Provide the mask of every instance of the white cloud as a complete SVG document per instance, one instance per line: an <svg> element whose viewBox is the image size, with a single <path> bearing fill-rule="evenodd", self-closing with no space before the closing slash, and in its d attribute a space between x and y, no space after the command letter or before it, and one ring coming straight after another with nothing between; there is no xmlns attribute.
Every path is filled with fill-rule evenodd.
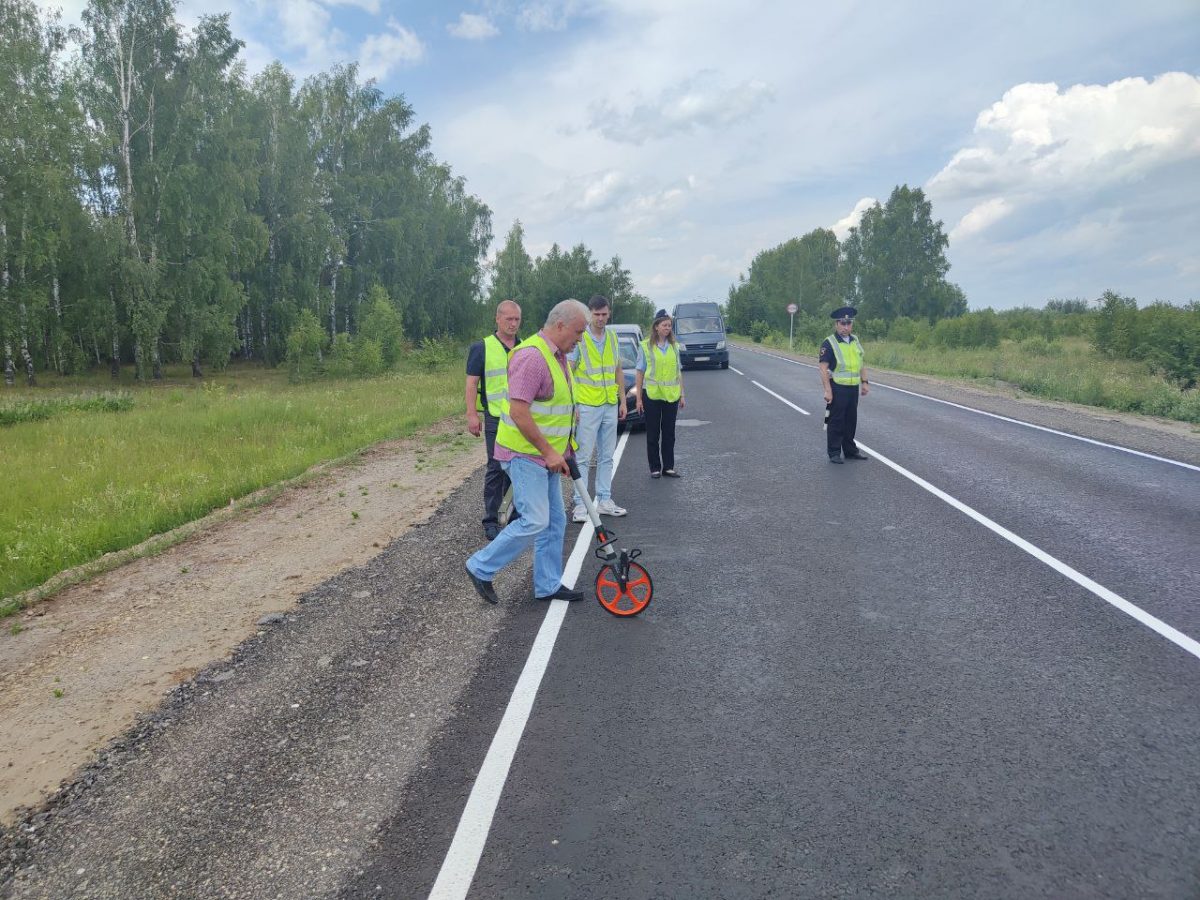
<svg viewBox="0 0 1200 900"><path fill-rule="evenodd" d="M631 108L624 111L608 100L592 105L591 126L610 140L640 144L649 139L660 138L691 131L729 127L752 116L774 98L774 92L769 85L758 79L750 79L731 87L722 86L716 72L703 71L660 93L658 97L648 102L635 102Z"/></svg>
<svg viewBox="0 0 1200 900"><path fill-rule="evenodd" d="M993 197L973 207L958 223L949 233L949 238L953 241L966 238L986 230L992 224L1007 216L1012 210L1009 202L1002 197Z"/></svg>
<svg viewBox="0 0 1200 900"><path fill-rule="evenodd" d="M457 38L468 40L484 40L499 35L499 30L488 17L464 12L460 16L458 21L447 26L448 33Z"/></svg>
<svg viewBox="0 0 1200 900"><path fill-rule="evenodd" d="M570 0L536 0L536 2L523 3L518 10L516 18L517 24L522 30L534 32L561 31L565 30L573 14L577 11L579 4Z"/></svg>
<svg viewBox="0 0 1200 900"><path fill-rule="evenodd" d="M410 65L420 62L425 56L425 47L414 32L403 26L394 19L390 19L388 24L389 32L368 36L360 46L358 56L361 74L365 78L383 79L397 66Z"/></svg>
<svg viewBox="0 0 1200 900"><path fill-rule="evenodd" d="M972 143L958 152L927 184L934 198L951 199L1052 191L1093 191L1102 186L1139 179L1153 170L1183 159L1200 157L1200 77L1175 71L1153 79L1129 78L1103 85L1075 85L1062 92L1056 84L1019 84L977 117Z"/></svg>
<svg viewBox="0 0 1200 900"><path fill-rule="evenodd" d="M870 197L864 197L857 202L850 213L836 222L830 227L840 241L845 239L851 228L857 227L864 213L879 202L874 198Z"/></svg>
<svg viewBox="0 0 1200 900"><path fill-rule="evenodd" d="M299 69L298 74L305 74L327 68L342 58L345 37L343 33L331 25L331 16L329 10L313 0L288 0L275 7L283 43L288 49L300 51L303 55L303 62L300 66L289 65L289 68Z"/></svg>
<svg viewBox="0 0 1200 900"><path fill-rule="evenodd" d="M577 209L581 211L592 211L605 208L613 204L616 200L620 191L625 185L626 181L620 172L611 170L603 173L598 177L592 177L585 180L580 189L576 185L577 197L573 205Z"/></svg>

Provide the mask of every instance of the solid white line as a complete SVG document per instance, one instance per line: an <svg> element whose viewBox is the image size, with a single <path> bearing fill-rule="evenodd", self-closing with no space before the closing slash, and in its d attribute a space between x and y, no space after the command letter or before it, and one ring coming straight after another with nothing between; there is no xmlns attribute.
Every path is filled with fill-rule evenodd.
<svg viewBox="0 0 1200 900"><path fill-rule="evenodd" d="M810 413L763 385L758 381L752 380L753 384L790 407L806 416L810 416Z"/></svg>
<svg viewBox="0 0 1200 900"><path fill-rule="evenodd" d="M430 900L465 900L473 881L508 774L569 605L568 601L556 600L551 602L522 672L477 777L430 895ZM563 583L573 588L578 578L595 529L589 523L584 523L563 573ZM627 430L621 437L614 455L614 474L618 468L629 434Z"/></svg>
<svg viewBox="0 0 1200 900"><path fill-rule="evenodd" d="M875 381L871 381L873 387L879 387L949 406L980 415L1056 435L1152 460L1200 472L1200 466L1093 439L997 414ZM817 366L763 351L741 348L747 351L807 368L816 369Z"/></svg>
<svg viewBox="0 0 1200 900"><path fill-rule="evenodd" d="M868 450L872 456L924 489L1079 585L1114 607L1150 628L1200 660L1200 643L1049 554L891 460L860 442L859 446Z"/></svg>

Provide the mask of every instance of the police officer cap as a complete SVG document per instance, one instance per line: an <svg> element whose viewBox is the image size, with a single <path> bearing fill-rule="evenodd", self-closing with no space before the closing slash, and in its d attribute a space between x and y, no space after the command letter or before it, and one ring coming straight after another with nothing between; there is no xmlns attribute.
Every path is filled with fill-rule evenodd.
<svg viewBox="0 0 1200 900"><path fill-rule="evenodd" d="M856 308L849 306L845 306L833 311L830 315L835 320L847 322L851 322L857 314Z"/></svg>

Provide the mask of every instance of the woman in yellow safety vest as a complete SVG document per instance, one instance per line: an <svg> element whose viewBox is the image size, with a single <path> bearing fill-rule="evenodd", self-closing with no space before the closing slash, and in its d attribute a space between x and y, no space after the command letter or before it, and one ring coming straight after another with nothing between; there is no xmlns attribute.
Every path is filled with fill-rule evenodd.
<svg viewBox="0 0 1200 900"><path fill-rule="evenodd" d="M655 315L649 338L641 343L641 357L638 362L635 387L637 408L645 417L647 455L651 478L667 477L678 478L680 474L675 467L674 449L675 443L675 427L678 410L685 405L681 361L672 328L672 320L665 310L659 310Z"/></svg>

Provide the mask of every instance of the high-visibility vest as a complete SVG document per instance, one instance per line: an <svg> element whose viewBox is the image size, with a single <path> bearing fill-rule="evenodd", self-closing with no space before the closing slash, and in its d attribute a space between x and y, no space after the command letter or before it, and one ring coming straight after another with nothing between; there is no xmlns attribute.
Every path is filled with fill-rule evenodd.
<svg viewBox="0 0 1200 900"><path fill-rule="evenodd" d="M526 347L536 347L541 353L552 376L554 388L553 396L546 400L536 400L530 403L530 409L534 423L551 446L562 455L568 446L575 446L572 436L575 417L574 389L570 375L564 371L550 346L539 334L535 334L516 347L514 353ZM510 408L506 406L497 430L496 443L515 452L541 456L541 451L525 438L511 418Z"/></svg>
<svg viewBox="0 0 1200 900"><path fill-rule="evenodd" d="M862 346L856 336L851 335L849 343L840 342L835 334L826 339L830 344L836 359L836 367L831 373L831 377L834 383L845 386L855 386L860 384L862 363L864 355Z"/></svg>
<svg viewBox="0 0 1200 900"><path fill-rule="evenodd" d="M618 403L617 386L615 380L617 369L617 343L615 335L606 328L603 347L598 355L590 338L582 337L579 343L579 354L573 372L576 389L575 398L578 403L593 406Z"/></svg>
<svg viewBox="0 0 1200 900"><path fill-rule="evenodd" d="M512 352L493 334L484 339L483 343L485 351L484 376L482 382L482 390L477 396L477 410L482 411L484 407L484 395L487 399L486 409L493 418L500 418L508 409L507 363Z"/></svg>
<svg viewBox="0 0 1200 900"><path fill-rule="evenodd" d="M642 342L643 353L646 361L646 368L643 379L643 384L647 396L651 399L670 402L678 401L681 396L680 366L678 349L675 344L668 342L666 353L660 353L648 338Z"/></svg>

